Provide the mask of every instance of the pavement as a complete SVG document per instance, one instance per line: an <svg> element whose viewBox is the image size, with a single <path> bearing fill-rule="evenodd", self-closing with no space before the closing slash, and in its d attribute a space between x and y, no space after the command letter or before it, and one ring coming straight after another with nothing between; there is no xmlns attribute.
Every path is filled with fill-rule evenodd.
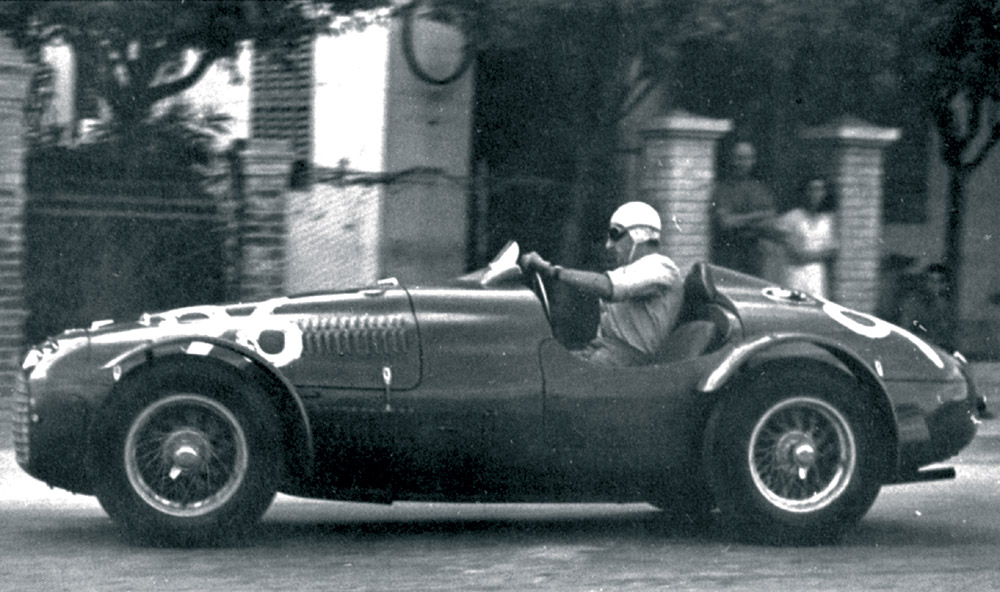
<svg viewBox="0 0 1000 592"><path fill-rule="evenodd" d="M970 367L970 374L979 394L984 395L987 399L987 409L992 412L993 417L980 421L978 434L982 436L1000 436L1000 362L971 362ZM8 448L12 446L12 431L10 410L12 405L12 399L9 395L0 396L0 448Z"/></svg>

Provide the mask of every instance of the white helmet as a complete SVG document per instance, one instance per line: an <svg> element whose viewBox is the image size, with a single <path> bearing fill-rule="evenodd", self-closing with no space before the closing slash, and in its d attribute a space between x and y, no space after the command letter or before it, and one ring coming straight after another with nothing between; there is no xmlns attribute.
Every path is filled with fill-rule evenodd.
<svg viewBox="0 0 1000 592"><path fill-rule="evenodd" d="M636 243L652 240L659 240L662 227L659 213L651 206L643 202L634 201L623 204L615 211L610 220L610 225L617 225L629 231Z"/></svg>

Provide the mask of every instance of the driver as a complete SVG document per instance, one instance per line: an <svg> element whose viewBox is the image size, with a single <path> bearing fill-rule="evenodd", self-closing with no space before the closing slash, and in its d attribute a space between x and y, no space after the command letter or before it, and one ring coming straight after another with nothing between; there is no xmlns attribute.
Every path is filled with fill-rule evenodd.
<svg viewBox="0 0 1000 592"><path fill-rule="evenodd" d="M661 232L661 220L655 208L641 202L629 202L618 208L611 217L605 247L615 262L615 268L605 273L566 268L552 264L533 251L523 255L520 261L522 268L537 271L544 276L570 285L600 298L600 321L596 337L584 349L574 352L578 357L596 363L614 366L642 365L651 362L675 325L680 313L683 299L683 279L677 265L670 258L658 252Z"/></svg>

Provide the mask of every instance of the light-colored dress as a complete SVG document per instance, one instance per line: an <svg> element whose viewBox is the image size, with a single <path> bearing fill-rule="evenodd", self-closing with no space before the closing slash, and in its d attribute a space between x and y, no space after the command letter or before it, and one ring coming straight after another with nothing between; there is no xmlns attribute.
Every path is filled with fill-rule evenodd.
<svg viewBox="0 0 1000 592"><path fill-rule="evenodd" d="M838 248L835 219L833 213L811 213L798 207L781 215L776 221L776 228L785 235L779 269L780 277L779 281L784 287L802 291L816 296L829 297L827 265L830 253Z"/></svg>

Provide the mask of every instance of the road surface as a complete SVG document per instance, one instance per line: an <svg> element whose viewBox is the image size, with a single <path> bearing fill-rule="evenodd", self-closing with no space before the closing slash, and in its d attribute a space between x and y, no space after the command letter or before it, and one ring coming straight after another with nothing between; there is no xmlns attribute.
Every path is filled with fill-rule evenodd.
<svg viewBox="0 0 1000 592"><path fill-rule="evenodd" d="M14 463L6 415L0 429L0 590L21 591L241 590L338 591L367 590L421 591L536 590L608 591L655 590L841 590L1000 590L1000 419L987 422L971 446L953 461L959 473L956 480L885 488L869 514L837 544L811 547L772 547L743 544L716 530L692 533L669 532L658 526L653 508L645 505L527 505L397 504L390 506L310 501L280 496L265 517L259 536L238 547L194 550L139 547L122 539L95 499L50 489L24 474Z"/></svg>

